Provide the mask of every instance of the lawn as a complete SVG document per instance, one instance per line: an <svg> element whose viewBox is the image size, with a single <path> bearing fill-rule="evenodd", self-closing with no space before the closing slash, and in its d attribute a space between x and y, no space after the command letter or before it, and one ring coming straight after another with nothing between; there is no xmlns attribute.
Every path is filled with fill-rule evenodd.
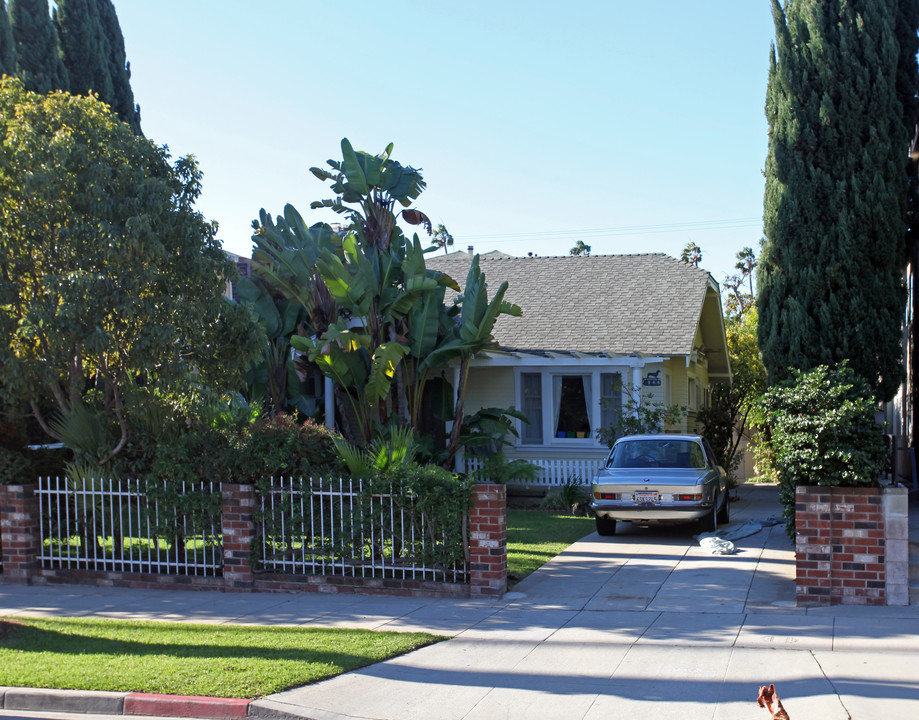
<svg viewBox="0 0 919 720"><path fill-rule="evenodd" d="M593 518L553 514L535 511L509 510L507 514L507 543L509 579L511 583L519 581L553 558L574 542L596 530Z"/></svg>
<svg viewBox="0 0 919 720"><path fill-rule="evenodd" d="M0 618L0 686L127 691L223 697L252 698L317 681L416 649L443 639L426 633L402 633L359 630L188 624L67 618L61 619Z"/></svg>

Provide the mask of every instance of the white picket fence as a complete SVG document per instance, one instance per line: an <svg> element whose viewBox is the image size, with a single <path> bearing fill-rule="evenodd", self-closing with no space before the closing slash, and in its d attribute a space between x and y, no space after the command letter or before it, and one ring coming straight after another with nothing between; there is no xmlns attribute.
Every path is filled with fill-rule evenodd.
<svg viewBox="0 0 919 720"><path fill-rule="evenodd" d="M146 482L134 480L125 481L39 477L37 493L41 518L41 551L39 557L42 567L118 572L166 573L199 576L216 576L222 573L222 551L219 513L207 523L196 523L186 515L167 510L148 498ZM220 493L220 483L210 482L181 487L181 493ZM170 526L169 533L158 533L156 527Z"/></svg>
<svg viewBox="0 0 919 720"><path fill-rule="evenodd" d="M536 487L553 487L579 481L588 485L597 473L604 466L605 459L576 459L552 458L548 459L529 460L531 464L537 466L539 470L536 480L532 481L515 481L514 484ZM465 460L467 473L471 474L483 466L483 459L475 456L468 456Z"/></svg>
<svg viewBox="0 0 919 720"><path fill-rule="evenodd" d="M393 493L371 492L360 479L304 480L272 478L267 492L261 491L261 519L260 566L265 571L308 575L312 574L464 582L467 570L463 561L446 567L426 560L438 543L457 542L457 538L431 531L426 518L411 507L404 497L399 502Z"/></svg>

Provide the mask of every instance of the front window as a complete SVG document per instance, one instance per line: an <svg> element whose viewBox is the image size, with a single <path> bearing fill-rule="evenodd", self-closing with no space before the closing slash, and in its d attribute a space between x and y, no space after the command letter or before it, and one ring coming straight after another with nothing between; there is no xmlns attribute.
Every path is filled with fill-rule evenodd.
<svg viewBox="0 0 919 720"><path fill-rule="evenodd" d="M529 421L528 423L522 423L521 434L521 441L525 444L541 444L543 440L543 424L541 374L537 373L521 373L521 403L522 411Z"/></svg>
<svg viewBox="0 0 919 720"><path fill-rule="evenodd" d="M555 417L555 433L557 438L585 438L591 435L590 409L591 405L591 379L589 375L555 375L553 379L553 393Z"/></svg>
<svg viewBox="0 0 919 720"><path fill-rule="evenodd" d="M703 469L708 466L702 446L698 443L690 440L649 439L616 443L607 463L607 467L616 468L652 468Z"/></svg>

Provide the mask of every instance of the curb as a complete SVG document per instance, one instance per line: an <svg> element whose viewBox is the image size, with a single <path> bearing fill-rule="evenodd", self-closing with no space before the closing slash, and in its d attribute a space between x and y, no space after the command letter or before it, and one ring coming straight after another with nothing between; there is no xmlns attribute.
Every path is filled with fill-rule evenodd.
<svg viewBox="0 0 919 720"><path fill-rule="evenodd" d="M0 691L0 709L11 710L104 714L109 715L152 715L210 720L240 720L247 717L251 700L244 699L169 695L141 693L2 687Z"/></svg>

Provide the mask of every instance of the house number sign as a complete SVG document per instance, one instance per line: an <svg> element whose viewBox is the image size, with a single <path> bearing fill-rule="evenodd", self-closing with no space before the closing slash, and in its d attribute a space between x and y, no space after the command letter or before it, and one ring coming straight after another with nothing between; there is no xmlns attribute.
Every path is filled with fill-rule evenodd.
<svg viewBox="0 0 919 720"><path fill-rule="evenodd" d="M660 376L661 371L659 370L654 372L650 372L646 375L644 377L642 382L643 386L661 386L662 382Z"/></svg>

